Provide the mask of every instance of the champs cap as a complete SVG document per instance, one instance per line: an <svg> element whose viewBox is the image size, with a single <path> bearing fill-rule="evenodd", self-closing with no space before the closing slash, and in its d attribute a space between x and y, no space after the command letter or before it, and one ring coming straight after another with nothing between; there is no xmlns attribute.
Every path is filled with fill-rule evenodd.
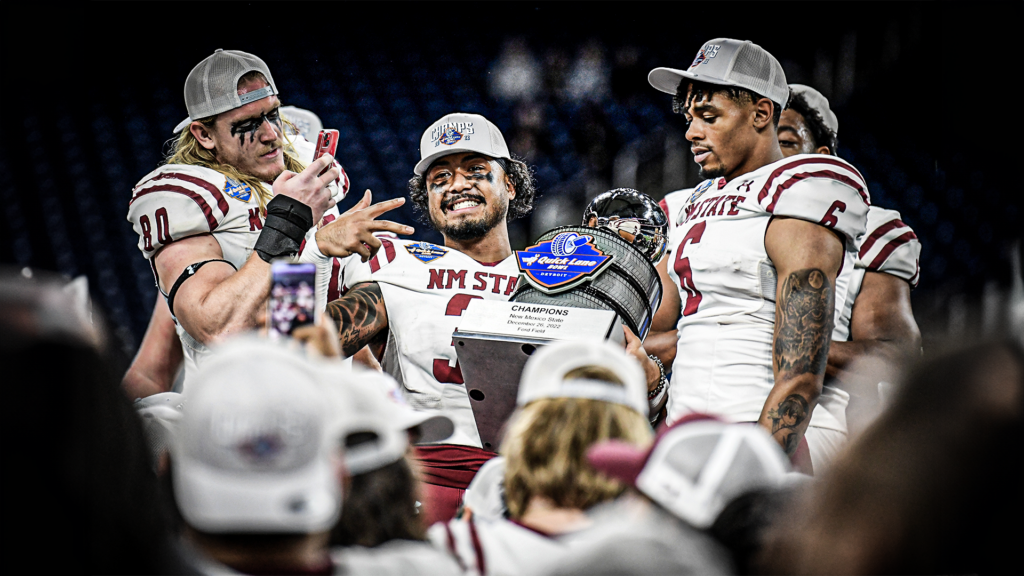
<svg viewBox="0 0 1024 576"><path fill-rule="evenodd" d="M213 116L242 106L248 103L278 94L275 83L265 62L256 56L242 51L216 49L214 53L195 66L186 79L184 91L185 102L189 118L196 120ZM261 72L270 85L241 95L237 94L239 78L252 71Z"/></svg>
<svg viewBox="0 0 1024 576"><path fill-rule="evenodd" d="M523 406L535 400L545 398L586 398L626 405L647 417L649 409L646 380L643 368L619 346L607 342L583 341L561 341L539 348L528 360L523 371L517 398L517 406ZM583 367L600 367L608 370L622 382L623 386L595 379L566 379L566 374Z"/></svg>
<svg viewBox="0 0 1024 576"><path fill-rule="evenodd" d="M341 435L346 446L345 457L346 468L350 474L356 475L372 471L397 461L405 455L408 445L408 430L416 430L420 436L419 440L424 443L439 442L448 438L454 431L454 424L450 418L437 412L415 410L406 404L395 380L388 375L376 371L356 368L337 367L332 369L330 379L332 392L339 389L345 391L345 398L350 404L352 413L346 416L341 427Z"/></svg>
<svg viewBox="0 0 1024 576"><path fill-rule="evenodd" d="M710 527L724 507L735 498L754 489L777 486L789 481L790 463L775 441L758 425L725 423L707 415L692 415L681 420L659 435L652 447L645 451L620 441L604 441L588 450L587 459L595 469L632 485L677 517L698 528Z"/></svg>
<svg viewBox="0 0 1024 576"><path fill-rule="evenodd" d="M834 134L838 134L838 119L835 113L830 110L828 99L815 89L806 85L796 84L790 84L789 86L794 95L798 95L802 97L809 107L820 115L824 121L826 125Z"/></svg>
<svg viewBox="0 0 1024 576"><path fill-rule="evenodd" d="M174 492L187 524L208 533L310 533L329 529L340 515L342 496L338 472L341 468L341 448L337 440L343 416L338 405L330 400L323 384L325 374L297 351L255 336L242 336L214 349L184 393L185 409L172 445Z"/></svg>
<svg viewBox="0 0 1024 576"><path fill-rule="evenodd" d="M687 70L660 67L651 71L648 78L651 85L658 90L676 96L679 85L683 78L719 85L745 88L770 99L783 108L788 101L789 91L784 72L779 62L768 52L752 42L725 38L716 38L704 44Z"/></svg>
<svg viewBox="0 0 1024 576"><path fill-rule="evenodd" d="M504 138L499 129L492 123L481 115L461 113L452 113L434 122L422 135L420 145L421 160L416 164L414 170L415 174L422 176L434 161L446 155L461 152L477 152L493 158L512 159Z"/></svg>

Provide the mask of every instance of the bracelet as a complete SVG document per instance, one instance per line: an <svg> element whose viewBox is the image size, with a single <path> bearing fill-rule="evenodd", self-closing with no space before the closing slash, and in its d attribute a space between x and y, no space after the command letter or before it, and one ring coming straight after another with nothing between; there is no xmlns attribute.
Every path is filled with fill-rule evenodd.
<svg viewBox="0 0 1024 576"><path fill-rule="evenodd" d="M254 249L261 258L268 263L279 257L290 257L298 253L301 243L309 229L313 226L312 211L310 207L290 197L279 195L273 198L267 205L267 213L262 231L255 245Z"/></svg>
<svg viewBox="0 0 1024 576"><path fill-rule="evenodd" d="M658 386L648 394L648 399L651 400L655 399L665 388L668 382L666 376L665 369L662 362L655 355L648 355L649 358L657 364L660 374Z"/></svg>

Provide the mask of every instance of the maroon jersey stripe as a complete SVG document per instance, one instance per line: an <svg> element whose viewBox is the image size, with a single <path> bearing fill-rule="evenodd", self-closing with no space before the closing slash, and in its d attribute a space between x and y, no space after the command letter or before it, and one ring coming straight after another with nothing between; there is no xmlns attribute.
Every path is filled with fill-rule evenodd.
<svg viewBox="0 0 1024 576"><path fill-rule="evenodd" d="M369 262L370 270L371 268L371 273L375 273L380 270L379 254L373 257Z"/></svg>
<svg viewBox="0 0 1024 576"><path fill-rule="evenodd" d="M132 201L151 193L158 192L175 192L186 196L192 199L202 210L208 223L211 233L217 228L218 224L217 219L212 215L212 210L202 196L186 188L169 184L163 184L149 188L138 193Z"/></svg>
<svg viewBox="0 0 1024 576"><path fill-rule="evenodd" d="M328 287L327 296L327 301L330 302L336 300L341 296L339 288L339 273L341 269L340 261L336 258L332 258L332 266L331 275Z"/></svg>
<svg viewBox="0 0 1024 576"><path fill-rule="evenodd" d="M830 178L846 184L856 189L866 204L869 204L867 195L863 187L855 180L845 175L829 170L823 170L812 172L804 172L794 175L784 182L778 185L770 203L766 208L768 212L773 213L775 207L783 192L793 185L806 178Z"/></svg>
<svg viewBox="0 0 1024 576"><path fill-rule="evenodd" d="M900 219L894 219L878 227L865 239L859 252L859 256L863 258L878 240L888 232L896 228L907 227Z"/></svg>
<svg viewBox="0 0 1024 576"><path fill-rule="evenodd" d="M873 271L878 269L895 249L908 242L917 238L915 233L912 231L908 231L885 245L879 254L871 263L868 267L868 269Z"/></svg>
<svg viewBox="0 0 1024 576"><path fill-rule="evenodd" d="M229 209L229 205L220 190L210 182L193 176L181 173L165 173L150 179L140 184L136 188L150 182L165 179L178 179L202 187L213 195L222 214L226 215Z"/></svg>
<svg viewBox="0 0 1024 576"><path fill-rule="evenodd" d="M477 566L480 576L486 576L486 569L485 560L482 548L476 528L474 519L470 517L469 524L469 529L475 554L477 561Z"/></svg>
<svg viewBox="0 0 1024 576"><path fill-rule="evenodd" d="M760 202L767 197L774 181L778 177L785 171L802 165L811 164L825 164L832 165L853 171L861 181L851 185L857 189L866 203L870 203L867 195L860 183L863 182L863 176L852 166L844 162L832 158L824 157L820 158L809 158L787 163L773 171L764 185L758 195L758 201Z"/></svg>
<svg viewBox="0 0 1024 576"><path fill-rule="evenodd" d="M394 244L388 240L383 238L379 238L382 244L385 251L385 255L388 263L394 261L396 257L396 250Z"/></svg>

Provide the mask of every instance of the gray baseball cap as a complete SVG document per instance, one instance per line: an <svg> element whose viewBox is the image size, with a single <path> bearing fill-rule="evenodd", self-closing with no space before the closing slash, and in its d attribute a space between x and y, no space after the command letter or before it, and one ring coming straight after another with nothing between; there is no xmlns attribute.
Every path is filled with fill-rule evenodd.
<svg viewBox="0 0 1024 576"><path fill-rule="evenodd" d="M185 102L189 117L193 119L207 118L242 106L248 103L278 94L275 83L265 62L256 56L242 51L216 49L214 53L195 66L186 79L184 91ZM262 73L270 85L239 96L237 92L238 80L244 75L253 71Z"/></svg>
<svg viewBox="0 0 1024 576"><path fill-rule="evenodd" d="M802 96L809 107L820 115L829 129L836 134L838 133L838 119L835 113L830 110L828 99L815 89L806 85L796 84L791 84L790 87L794 94Z"/></svg>
<svg viewBox="0 0 1024 576"><path fill-rule="evenodd" d="M717 38L704 43L692 64L685 70L661 67L651 71L648 78L651 85L658 90L675 96L682 78L719 85L744 88L768 98L783 108L788 101L789 89L784 72L779 62L768 52L752 42L725 38Z"/></svg>
<svg viewBox="0 0 1024 576"><path fill-rule="evenodd" d="M434 161L446 155L461 152L477 152L493 158L512 159L503 136L497 126L479 114L452 113L434 122L422 135L420 147L421 159L414 167L415 174L422 176Z"/></svg>

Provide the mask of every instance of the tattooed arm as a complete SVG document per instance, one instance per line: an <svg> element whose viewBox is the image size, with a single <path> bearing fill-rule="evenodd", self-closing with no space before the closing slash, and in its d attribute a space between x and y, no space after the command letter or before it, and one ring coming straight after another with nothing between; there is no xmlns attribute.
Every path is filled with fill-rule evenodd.
<svg viewBox="0 0 1024 576"><path fill-rule="evenodd" d="M760 415L758 422L768 430L789 455L794 453L806 429L822 387L833 326L835 281L844 255L843 243L833 231L823 226L799 219L774 218L765 233L765 247L777 273L776 313L772 352L774 384Z"/></svg>
<svg viewBox="0 0 1024 576"><path fill-rule="evenodd" d="M375 281L357 285L340 298L327 304L326 310L339 326L339 337L343 354L347 357L353 355L384 332L388 326L387 312L381 290Z"/></svg>

